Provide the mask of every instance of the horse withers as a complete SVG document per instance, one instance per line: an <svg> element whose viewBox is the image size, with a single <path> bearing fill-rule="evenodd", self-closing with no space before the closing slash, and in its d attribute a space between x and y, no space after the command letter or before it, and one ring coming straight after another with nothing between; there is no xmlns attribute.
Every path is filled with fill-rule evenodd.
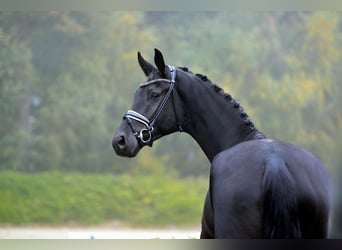
<svg viewBox="0 0 342 250"><path fill-rule="evenodd" d="M176 67L165 64L162 53L155 48L155 66L148 62L138 53L138 61L147 78L137 89L132 106L123 117L123 121L117 130L112 141L113 148L119 156L135 157L143 146L152 146L154 141L166 135L179 131L183 131L190 134L200 146L211 163L209 187L203 210L201 238L327 238L330 203L330 185L328 173L319 159L311 153L298 146L268 138L256 128L250 118L237 101L202 74L194 74L184 67Z"/></svg>

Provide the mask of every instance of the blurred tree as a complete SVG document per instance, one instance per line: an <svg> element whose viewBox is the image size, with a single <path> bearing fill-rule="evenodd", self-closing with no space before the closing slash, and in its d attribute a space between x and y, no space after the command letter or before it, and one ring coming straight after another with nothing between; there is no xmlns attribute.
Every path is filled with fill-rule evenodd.
<svg viewBox="0 0 342 250"><path fill-rule="evenodd" d="M31 61L31 52L24 42L18 41L12 33L7 33L0 28L0 115L1 119L0 128L0 169L6 169L25 170L27 167L26 162L28 147L30 147L31 139L30 135L34 118L30 113L31 103L31 83L34 79L34 70Z"/></svg>
<svg viewBox="0 0 342 250"><path fill-rule="evenodd" d="M41 106L36 110L37 120L34 132L35 136L35 142L31 157L31 161L36 170L59 169L71 171L104 172L102 171L126 172L130 169L125 167L132 165L139 166L136 160L129 162L115 157L111 145L111 137L120 120L113 117L120 117L128 107L129 103L126 96L120 93L133 93L135 86L126 82L134 83L138 77L134 78L140 72L135 69L133 73L132 58L136 56L136 48L149 43L153 38L148 32L139 29L139 24L142 20L140 13L121 12L109 13L51 12L47 15L54 20L49 26L44 26L35 30L32 40L35 54L34 61L40 73L40 80L38 94L41 99Z"/></svg>
<svg viewBox="0 0 342 250"><path fill-rule="evenodd" d="M35 122L30 133L30 149L24 163L34 170L61 169L96 172L108 171L121 172L138 171L147 172L148 160L155 158L161 166L151 166L150 170L163 168L167 171L178 172L180 176L197 175L208 175L208 162L190 137L181 135L169 137L158 142L152 151L144 150L136 159L126 160L115 156L109 143L115 129L121 121L121 116L130 106L137 83L145 79L136 61L136 53L139 49L150 61L153 47L160 48L165 54L167 62L181 66L188 66L193 71L205 74L241 102L259 129L265 132L268 136L296 143L306 147L321 156L331 169L336 169L341 159L335 149L336 128L341 122L340 102L336 95L341 92L339 81L341 58L341 18L338 13L310 12L303 13L297 12L258 12L242 13L208 12L185 13L181 12L149 12L145 13L131 12L51 12L30 13L0 12L1 29L13 39L7 46L23 45L32 56L28 56L28 64L35 68L38 77L27 76L30 88L26 97L35 100L36 105L25 109L24 101L13 98L5 102L16 104L20 114L28 114L22 121L28 121L27 117L34 117Z"/></svg>

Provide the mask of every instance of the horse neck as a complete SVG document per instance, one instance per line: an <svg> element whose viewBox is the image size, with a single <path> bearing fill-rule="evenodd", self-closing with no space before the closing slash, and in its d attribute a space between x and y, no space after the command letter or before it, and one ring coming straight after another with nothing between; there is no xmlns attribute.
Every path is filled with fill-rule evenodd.
<svg viewBox="0 0 342 250"><path fill-rule="evenodd" d="M184 131L190 134L198 143L211 163L215 155L224 150L244 141L265 138L263 134L256 129L251 121L240 105L228 94L224 94L221 88L213 84L205 77L200 75L198 76L187 73L184 78L177 86L177 91L183 103L184 119Z"/></svg>

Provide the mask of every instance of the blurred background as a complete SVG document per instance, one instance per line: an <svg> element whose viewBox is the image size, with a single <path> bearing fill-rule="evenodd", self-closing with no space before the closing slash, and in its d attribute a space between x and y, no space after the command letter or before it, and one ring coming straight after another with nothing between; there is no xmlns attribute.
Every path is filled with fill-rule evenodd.
<svg viewBox="0 0 342 250"><path fill-rule="evenodd" d="M342 13L331 12L51 12L0 12L0 227L36 225L77 225L90 226L107 224L137 227L190 227L199 225L205 194L208 186L209 162L196 144L188 135L178 133L156 142L153 148L145 148L135 159L122 159L115 155L111 145L112 137L126 110L130 107L135 89L145 78L137 62L136 55L139 50L146 59L152 61L154 47L164 52L166 63L189 67L191 71L205 74L241 103L257 127L270 138L276 138L300 145L317 154L327 166L333 181L334 197L331 237L342 238L342 167L342 83Z"/></svg>

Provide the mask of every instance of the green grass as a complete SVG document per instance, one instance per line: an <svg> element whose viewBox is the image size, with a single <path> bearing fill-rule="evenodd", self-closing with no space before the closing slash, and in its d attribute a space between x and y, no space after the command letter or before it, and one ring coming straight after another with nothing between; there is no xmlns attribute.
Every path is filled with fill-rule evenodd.
<svg viewBox="0 0 342 250"><path fill-rule="evenodd" d="M34 223L55 225L72 223L76 224L93 225L111 221L120 221L131 225L144 226L187 225L195 224L200 222L203 204L208 181L200 178L180 179L169 177L164 175L152 176L106 175L89 175L76 173L70 174L55 172L32 174L26 174L14 172L0 172L0 224L7 224L21 225Z"/></svg>

